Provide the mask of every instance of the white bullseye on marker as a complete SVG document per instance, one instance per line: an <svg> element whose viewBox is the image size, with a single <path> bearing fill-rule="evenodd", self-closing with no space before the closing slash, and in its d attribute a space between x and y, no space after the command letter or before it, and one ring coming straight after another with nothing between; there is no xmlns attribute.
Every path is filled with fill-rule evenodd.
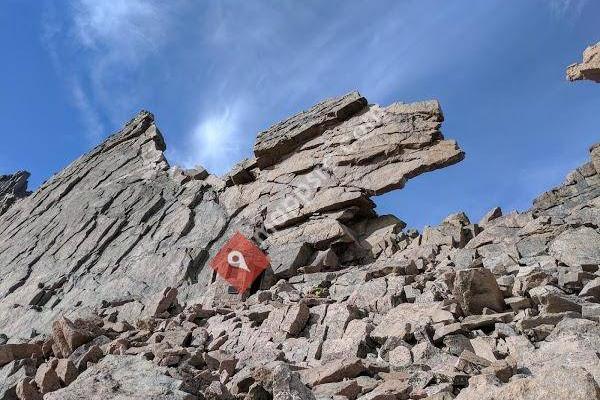
<svg viewBox="0 0 600 400"><path fill-rule="evenodd" d="M245 260L241 252L237 251L232 251L230 252L229 252L227 260L229 265L234 268L238 268L244 270L248 272L251 272L245 261Z"/></svg>

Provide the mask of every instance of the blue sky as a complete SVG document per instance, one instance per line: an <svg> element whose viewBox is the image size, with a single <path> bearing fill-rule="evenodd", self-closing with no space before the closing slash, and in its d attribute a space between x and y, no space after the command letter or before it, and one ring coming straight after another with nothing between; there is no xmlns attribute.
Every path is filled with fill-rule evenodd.
<svg viewBox="0 0 600 400"><path fill-rule="evenodd" d="M566 83L565 66L580 59L584 47L600 40L600 2L592 0L432 1L192 1L2 0L0 7L0 44L3 56L0 65L0 174L26 169L32 172L31 186L35 187L120 127L140 109L152 110L168 144L167 157L172 164L187 166L199 164L220 175L241 158L250 156L256 132L322 99L357 89L374 104L439 98L445 114L444 135L457 140L468 155L463 163L413 179L404 189L375 198L380 213L394 213L414 227L437 223L447 214L463 209L474 221L496 204L507 210L528 208L534 197L562 181L566 173L586 160L588 146L600 140L600 88L590 83Z"/></svg>

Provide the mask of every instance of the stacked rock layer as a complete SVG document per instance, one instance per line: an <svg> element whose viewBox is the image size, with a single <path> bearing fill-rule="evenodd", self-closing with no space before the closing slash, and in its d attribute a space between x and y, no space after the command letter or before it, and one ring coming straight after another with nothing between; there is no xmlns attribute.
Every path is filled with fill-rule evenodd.
<svg viewBox="0 0 600 400"><path fill-rule="evenodd" d="M88 398L187 399L468 399L600 399L600 145L590 148L590 161L568 175L564 184L538 197L529 211L504 214L496 207L475 224L463 212L450 215L441 224L416 232L392 215L378 216L369 197L402 187L409 178L459 162L465 156L456 143L441 135L442 111L435 101L379 107L355 92L320 103L258 134L252 159L242 161L222 178L201 169L186 170L170 167L164 157L165 144L151 114L142 111L118 133L50 179L33 194L26 193L26 172L0 178L0 399L79 399ZM257 242L271 259L271 267L245 295L232 294L209 266L210 258L237 231ZM585 79L594 79L589 67L577 67ZM583 62L594 63L589 48Z"/></svg>

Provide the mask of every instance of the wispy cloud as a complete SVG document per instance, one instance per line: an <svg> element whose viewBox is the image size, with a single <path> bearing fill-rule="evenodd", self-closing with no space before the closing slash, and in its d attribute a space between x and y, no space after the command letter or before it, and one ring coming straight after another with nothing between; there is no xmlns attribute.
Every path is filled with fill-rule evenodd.
<svg viewBox="0 0 600 400"><path fill-rule="evenodd" d="M166 154L177 163L185 167L190 168L201 165L213 173L221 175L227 172L230 166L239 160L246 144L242 142L242 127L241 123L247 112L246 104L240 99L219 109L202 114L201 117L183 141L185 149L174 147Z"/></svg>
<svg viewBox="0 0 600 400"><path fill-rule="evenodd" d="M555 17L562 18L574 19L580 16L583 11L589 0L550 0L548 3L552 13Z"/></svg>
<svg viewBox="0 0 600 400"><path fill-rule="evenodd" d="M104 126L120 124L130 116L132 104L140 104L140 99L146 95L146 87L135 78L148 60L162 49L167 42L169 29L172 25L179 2L165 2L153 0L118 0L108 1L76 0L59 13L51 2L43 18L43 40L58 75L62 77L86 131L84 135L94 143L107 134ZM109 124L103 119L108 118Z"/></svg>
<svg viewBox="0 0 600 400"><path fill-rule="evenodd" d="M100 117L94 106L90 102L90 100L79 82L74 78L69 81L72 98L75 105L80 112L82 121L86 129L86 135L90 141L96 142L105 134L103 125Z"/></svg>
<svg viewBox="0 0 600 400"><path fill-rule="evenodd" d="M114 0L109 2L90 0L77 0L73 6L73 30L80 43L86 47L98 50L107 50L110 57L119 56L124 63L135 65L142 61L146 53L158 50L163 43L166 37L165 23L169 23L170 8L168 2L133 0Z"/></svg>

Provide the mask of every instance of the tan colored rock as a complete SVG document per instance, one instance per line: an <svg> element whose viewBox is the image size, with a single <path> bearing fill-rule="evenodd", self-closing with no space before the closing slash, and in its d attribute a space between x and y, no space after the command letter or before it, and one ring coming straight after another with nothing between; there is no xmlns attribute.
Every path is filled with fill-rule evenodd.
<svg viewBox="0 0 600 400"><path fill-rule="evenodd" d="M16 395L19 400L42 400L43 396L38 390L34 383L34 381L30 378L25 378L18 382L16 389Z"/></svg>
<svg viewBox="0 0 600 400"><path fill-rule="evenodd" d="M55 349L55 355L59 357L66 358L78 347L91 341L94 337L93 333L83 328L79 328L71 321L65 317L53 322L52 329L53 349Z"/></svg>
<svg viewBox="0 0 600 400"><path fill-rule="evenodd" d="M412 389L411 385L408 382L400 380L386 380L381 384L377 386L374 390L361 397L361 399L368 400L390 400L394 399L401 400L405 400L409 399Z"/></svg>
<svg viewBox="0 0 600 400"><path fill-rule="evenodd" d="M442 341L445 336L450 335L458 334L466 332L465 331L460 322L458 322L447 325L439 326L436 330L433 338L434 342L438 343Z"/></svg>
<svg viewBox="0 0 600 400"><path fill-rule="evenodd" d="M101 348L97 345L93 345L88 349L76 360L75 364L78 370L82 371L86 369L89 363L96 363L104 357L104 353Z"/></svg>
<svg viewBox="0 0 600 400"><path fill-rule="evenodd" d="M507 383L514 374L516 373L517 369L516 361L510 357L509 359L493 361L489 366L482 369L481 372L483 374L491 374L498 378L501 382Z"/></svg>
<svg viewBox="0 0 600 400"><path fill-rule="evenodd" d="M473 268L469 269L457 271L453 291L454 296L459 303L465 315L482 314L484 308L488 308L498 312L504 311L504 302L502 293L493 274L487 268Z"/></svg>
<svg viewBox="0 0 600 400"><path fill-rule="evenodd" d="M78 375L78 371L76 367L72 361L67 359L59 359L56 364L55 371L57 375L61 381L65 386L70 384L76 379Z"/></svg>
<svg viewBox="0 0 600 400"><path fill-rule="evenodd" d="M347 399L352 400L356 399L361 392L361 388L355 379L351 379L340 382L336 382L318 385L312 388L313 393L318 397L325 397L342 396Z"/></svg>
<svg viewBox="0 0 600 400"><path fill-rule="evenodd" d="M543 399L566 400L588 400L600 398L600 389L590 374L580 368L551 367L541 371L530 378L524 378L513 380L503 385L494 377L487 375L476 376L470 379L468 388L462 390L455 400L534 400Z"/></svg>
<svg viewBox="0 0 600 400"><path fill-rule="evenodd" d="M489 223L495 219L496 219L502 216L502 211L500 207L495 207L491 209L479 220L478 224L479 226L484 227Z"/></svg>
<svg viewBox="0 0 600 400"><path fill-rule="evenodd" d="M471 375L477 374L483 369L490 366L491 362L484 358L479 356L468 350L464 350L459 357L455 365L456 369L464 372Z"/></svg>
<svg viewBox="0 0 600 400"><path fill-rule="evenodd" d="M237 358L233 355L220 350L214 350L216 351L211 351L205 354L204 359L208 367L219 372L226 371L231 375L234 373L237 362Z"/></svg>
<svg viewBox="0 0 600 400"><path fill-rule="evenodd" d="M583 54L583 59L582 63L570 65L567 69L567 79L571 81L588 79L600 83L600 43L597 44L587 47Z"/></svg>
<svg viewBox="0 0 600 400"><path fill-rule="evenodd" d="M35 381L37 386L42 394L43 394L55 391L61 388L60 380L57 374L55 369L57 365L57 360L55 359L41 365L38 369L35 376Z"/></svg>
<svg viewBox="0 0 600 400"><path fill-rule="evenodd" d="M379 233L378 225L371 196L403 187L407 181L421 174L460 162L465 155L455 141L445 139L440 129L444 119L439 102L396 103L383 107L369 103L356 92L320 103L260 133L254 147L255 159L243 161L222 179L202 171L182 171L170 166L164 156L166 145L151 113L143 110L114 135L52 177L33 194L18 201L0 216L0 265L11 267L2 271L2 292L10 294L0 305L0 331L11 337L29 338L29 329L49 334L49 321L57 315L70 315L75 309L83 314L102 304L113 311L110 320L135 322L142 317L170 317L164 312L176 309L176 289L184 303L239 300L241 295L228 293L226 284L214 279L208 263L223 242L236 230L250 237L270 228L277 228L260 244L269 254L275 277L293 278L300 267L308 266L319 252L330 255L322 266L338 268L330 250L332 244L349 246L339 264L362 264L364 255L392 255L399 226ZM56 356L67 357L66 344L58 341ZM33 300L38 309L12 306ZM349 225L365 225L358 235ZM129 327L114 325L117 332Z"/></svg>
<svg viewBox="0 0 600 400"><path fill-rule="evenodd" d="M351 357L346 359L332 361L325 364L300 371L301 380L306 384L312 387L321 384L339 382L345 379L352 379L367 371L363 360L358 358Z"/></svg>
<svg viewBox="0 0 600 400"><path fill-rule="evenodd" d="M326 129L343 121L367 106L367 100L357 92L352 92L339 98L328 99L314 106L309 110L298 114L273 126L267 130L258 134L254 148L257 163L264 168L276 162L278 158L290 152L300 144L309 140L320 134Z"/></svg>
<svg viewBox="0 0 600 400"><path fill-rule="evenodd" d="M494 353L496 349L496 341L494 338L486 336L482 336L474 338L470 341L476 355L484 358L493 363L497 359Z"/></svg>
<svg viewBox="0 0 600 400"><path fill-rule="evenodd" d="M371 337L378 342L383 344L388 337L398 337L404 340L409 339L412 334L417 330L431 323L431 316L436 310L436 305L428 303L418 303L414 304L408 303L404 303L397 306L386 313L381 321L371 333Z"/></svg>
<svg viewBox="0 0 600 400"><path fill-rule="evenodd" d="M109 344L107 348L107 354L124 355L127 350L130 346L130 342L127 339L121 338L117 339L116 339L110 343Z"/></svg>

